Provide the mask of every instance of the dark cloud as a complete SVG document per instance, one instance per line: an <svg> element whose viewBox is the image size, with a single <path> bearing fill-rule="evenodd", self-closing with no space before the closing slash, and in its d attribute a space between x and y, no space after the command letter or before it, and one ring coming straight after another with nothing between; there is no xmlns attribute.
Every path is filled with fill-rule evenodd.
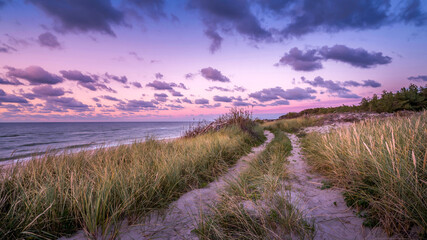
<svg viewBox="0 0 427 240"><path fill-rule="evenodd" d="M38 86L33 88L32 90L35 95L41 97L56 97L61 96L65 94L65 91L61 88L53 88L52 86L48 85L44 85L42 86Z"/></svg>
<svg viewBox="0 0 427 240"><path fill-rule="evenodd" d="M136 87L138 88L142 88L142 85L138 82L132 82L131 84Z"/></svg>
<svg viewBox="0 0 427 240"><path fill-rule="evenodd" d="M156 73L155 76L155 78L159 80L162 79L163 79L164 75L160 73Z"/></svg>
<svg viewBox="0 0 427 240"><path fill-rule="evenodd" d="M216 108L221 106L221 104L219 103L217 103L212 105L206 104L199 107L204 108L206 108L211 109Z"/></svg>
<svg viewBox="0 0 427 240"><path fill-rule="evenodd" d="M98 102L100 101L99 98L93 97L93 99L92 97L93 101Z"/></svg>
<svg viewBox="0 0 427 240"><path fill-rule="evenodd" d="M61 112L67 112L68 110L72 110L77 112L81 112L88 111L90 110L89 106L73 98L69 97L61 97L55 98L57 97L53 97L51 98L47 98L44 110L48 111Z"/></svg>
<svg viewBox="0 0 427 240"><path fill-rule="evenodd" d="M26 80L32 85L49 84L56 84L62 82L63 80L62 78L54 74L52 74L46 71L42 68L38 66L31 66L24 69L18 69L11 67L6 67L6 69L8 69L7 75L11 77L14 77Z"/></svg>
<svg viewBox="0 0 427 240"><path fill-rule="evenodd" d="M198 105L205 104L209 104L209 100L208 99L200 98L202 99L197 99L195 100L195 104L200 104Z"/></svg>
<svg viewBox="0 0 427 240"><path fill-rule="evenodd" d="M17 96L12 94L8 94L4 91L1 88L0 90L0 106L2 102L3 103L17 103L24 104L29 102L25 99L25 98Z"/></svg>
<svg viewBox="0 0 427 240"><path fill-rule="evenodd" d="M187 79L194 79L194 78L196 74L192 73L188 73L183 76Z"/></svg>
<svg viewBox="0 0 427 240"><path fill-rule="evenodd" d="M233 98L232 97L222 96L214 96L213 99L214 101L219 102L232 102Z"/></svg>
<svg viewBox="0 0 427 240"><path fill-rule="evenodd" d="M164 12L164 0L129 0L128 2L133 4L136 6L150 17L153 19L157 20L157 19L166 17L166 15Z"/></svg>
<svg viewBox="0 0 427 240"><path fill-rule="evenodd" d="M121 103L116 106L118 110L128 111L133 112L138 112L144 110L151 110L156 109L156 107L153 102L151 102L140 100L130 100L126 103Z"/></svg>
<svg viewBox="0 0 427 240"><path fill-rule="evenodd" d="M234 86L234 89L232 90L239 92L245 92L247 89L241 86Z"/></svg>
<svg viewBox="0 0 427 240"><path fill-rule="evenodd" d="M369 52L364 49L360 48L350 48L346 46L342 45L336 45L332 47L323 46L319 51L320 55L326 60L333 60L347 63L355 67L365 68L369 68L373 67L377 65L382 65L391 63L392 60L391 57L385 56L380 52Z"/></svg>
<svg viewBox="0 0 427 240"><path fill-rule="evenodd" d="M350 48L344 45L336 45L332 47L324 46L319 49L311 49L306 51L305 53L297 48L293 48L280 59L278 65L288 65L297 71L314 71L323 68L321 61L333 60L350 64L355 67L364 68L368 68L391 63L392 59L388 56L384 56L382 52L369 52L362 48Z"/></svg>
<svg viewBox="0 0 427 240"><path fill-rule="evenodd" d="M412 76L408 77L408 80L415 81L427 81L427 75L419 75L417 76Z"/></svg>
<svg viewBox="0 0 427 240"><path fill-rule="evenodd" d="M166 106L171 108L173 110L177 110L185 108L184 107L180 105L174 104L167 104Z"/></svg>
<svg viewBox="0 0 427 240"><path fill-rule="evenodd" d="M58 40L56 36L49 32L46 32L38 36L38 42L41 46L50 48L52 49L57 48L61 48L61 45Z"/></svg>
<svg viewBox="0 0 427 240"><path fill-rule="evenodd" d="M419 0L405 0L407 1L403 1L404 6L401 11L399 15L399 19L408 24L409 23L413 23L417 26L420 26L426 24L427 20L427 13L422 11L421 1Z"/></svg>
<svg viewBox="0 0 427 240"><path fill-rule="evenodd" d="M159 102L166 102L168 99L168 95L164 93L156 94L158 93L154 94L155 99Z"/></svg>
<svg viewBox="0 0 427 240"><path fill-rule="evenodd" d="M205 68L201 69L201 73L204 78L208 80L214 81L225 82L230 82L230 79L222 74L221 71L218 70L211 67L207 67L209 68Z"/></svg>
<svg viewBox="0 0 427 240"><path fill-rule="evenodd" d="M151 87L155 89L156 90L173 90L173 87L176 85L173 83L169 83L162 81L154 80L153 82L146 84L147 87Z"/></svg>
<svg viewBox="0 0 427 240"><path fill-rule="evenodd" d="M247 102L241 101L236 101L232 103L234 105L232 106L241 107L250 106L254 104L252 104Z"/></svg>
<svg viewBox="0 0 427 240"><path fill-rule="evenodd" d="M198 10L206 27L206 35L213 41L210 48L216 51L220 46L222 41L217 31L219 29L231 29L236 31L240 34L252 40L257 41L266 40L271 38L271 33L263 28L262 28L258 19L251 11L250 2L245 0L234 1L220 0L213 1L209 0L190 0L189 5L190 8Z"/></svg>
<svg viewBox="0 0 427 240"><path fill-rule="evenodd" d="M108 95L104 95L100 97L102 97L102 98L107 100L119 102L121 102L123 101L119 99Z"/></svg>
<svg viewBox="0 0 427 240"><path fill-rule="evenodd" d="M308 80L303 77L301 78L302 82L306 83L314 87L320 87L324 88L330 93L337 97L344 98L359 98L361 97L353 93L348 89L340 85L344 85L339 82L335 82L331 80L325 80L321 77L319 76L312 80L313 81Z"/></svg>
<svg viewBox="0 0 427 240"><path fill-rule="evenodd" d="M79 85L88 89L92 91L103 90L114 93L116 93L117 92L113 89L107 86L99 81L99 76L95 75L87 75L77 70L70 70L68 71L64 70L60 71L60 72L64 78L73 81L77 81Z"/></svg>
<svg viewBox="0 0 427 240"><path fill-rule="evenodd" d="M0 85L12 85L16 86L19 85L23 85L23 83L22 83L16 79L12 79L10 80L4 79L0 77Z"/></svg>
<svg viewBox="0 0 427 240"><path fill-rule="evenodd" d="M182 93L172 89L173 90L169 90L169 92L173 95L171 96L180 97L184 96Z"/></svg>
<svg viewBox="0 0 427 240"><path fill-rule="evenodd" d="M389 24L387 11L390 9L390 0L348 0L344 1L328 0L302 0L289 5L290 9L285 13L279 16L290 18L290 23L280 31L284 38L301 36L316 31L336 32L351 29L355 30L370 29L374 29L384 25Z"/></svg>
<svg viewBox="0 0 427 240"><path fill-rule="evenodd" d="M227 88L215 86L212 86L207 89L206 90L206 91L210 91L217 90L224 92L233 92L233 90Z"/></svg>
<svg viewBox="0 0 427 240"><path fill-rule="evenodd" d="M121 76L121 77L113 75L106 73L105 72L105 77L109 80L117 81L117 82L125 84L125 82L126 84L128 80L126 76Z"/></svg>
<svg viewBox="0 0 427 240"><path fill-rule="evenodd" d="M272 102L274 103L268 104L271 106L276 106L289 105L289 101L285 100L278 100L276 101Z"/></svg>
<svg viewBox="0 0 427 240"><path fill-rule="evenodd" d="M211 40L211 44L209 48L210 52L213 53L214 53L220 49L223 39L217 32L212 29L208 29L205 31L205 35Z"/></svg>
<svg viewBox="0 0 427 240"><path fill-rule="evenodd" d="M293 70L300 71L313 71L319 69L323 67L320 61L321 61L321 57L317 55L317 50L311 49L313 50L308 50L304 53L300 50L298 48L294 47L279 60L279 64L283 65L287 65L291 66Z"/></svg>
<svg viewBox="0 0 427 240"><path fill-rule="evenodd" d="M187 98L183 98L182 101L183 102L187 103L192 104L192 101L191 100Z"/></svg>
<svg viewBox="0 0 427 240"><path fill-rule="evenodd" d="M378 82L374 80L363 80L363 82L361 83L356 81L350 80L351 81L346 81L342 84L345 86L356 87L371 87L376 88L381 87L381 83Z"/></svg>
<svg viewBox="0 0 427 240"><path fill-rule="evenodd" d="M58 25L54 25L56 29L62 32L98 32L115 36L115 35L111 27L114 23L115 25L124 24L124 14L112 6L110 0L93 0L89 1L85 0L63 0L59 1L55 0L29 0L31 3L40 8L46 13L53 18Z"/></svg>
<svg viewBox="0 0 427 240"><path fill-rule="evenodd" d="M16 52L17 50L17 49L12 47L9 45L2 43L0 47L0 53L9 53Z"/></svg>
<svg viewBox="0 0 427 240"><path fill-rule="evenodd" d="M287 100L298 100L311 99L315 99L316 97L310 94L317 92L313 89L309 88L304 89L297 87L290 89L284 90L280 87L276 87L274 88L264 89L260 91L259 91L249 94L249 97L256 99L261 102L266 102L274 100L278 100L281 98Z"/></svg>

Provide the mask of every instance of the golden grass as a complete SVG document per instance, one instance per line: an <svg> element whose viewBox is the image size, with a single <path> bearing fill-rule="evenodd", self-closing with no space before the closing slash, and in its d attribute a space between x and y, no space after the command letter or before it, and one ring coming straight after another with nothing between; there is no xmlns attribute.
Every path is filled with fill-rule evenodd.
<svg viewBox="0 0 427 240"><path fill-rule="evenodd" d="M274 129L278 129L285 132L294 133L306 127L318 125L322 123L322 118L317 117L313 116L302 116L304 117L300 117L291 119L286 119L276 120L271 122L267 122L261 125L265 128L270 130Z"/></svg>
<svg viewBox="0 0 427 240"><path fill-rule="evenodd" d="M163 208L191 188L205 185L225 170L241 156L249 151L252 146L261 142L238 127L228 127L216 132L212 132L194 137L167 142L151 140L116 147L58 155L50 154L34 159L21 166L17 166L2 175L0 181L0 235L4 239L26 238L49 239L69 234L83 228L89 238L101 238L109 234L114 234L114 230L125 217L132 221L154 209ZM263 136L261 128L257 128L258 137Z"/></svg>
<svg viewBox="0 0 427 240"><path fill-rule="evenodd" d="M306 136L303 147L310 164L317 170L325 174L338 185L346 188L345 198L348 204L366 210L362 215L366 217L365 224L369 226L381 225L389 234L396 233L408 233L413 226L418 226L426 235L427 214L427 111L408 117L394 117L386 119L367 120L356 124L348 128L337 129L328 134L311 133Z"/></svg>

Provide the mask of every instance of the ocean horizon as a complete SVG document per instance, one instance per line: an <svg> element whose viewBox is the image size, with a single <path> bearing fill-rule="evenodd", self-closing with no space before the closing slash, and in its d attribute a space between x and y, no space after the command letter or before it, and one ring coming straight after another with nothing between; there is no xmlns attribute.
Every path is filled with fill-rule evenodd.
<svg viewBox="0 0 427 240"><path fill-rule="evenodd" d="M101 147L107 147L116 146L122 144L130 144L137 141L142 141L148 138L163 139L167 139L180 137L195 122L185 121L152 121L148 122L0 122L0 162L12 160L27 159L37 155L41 155L48 151L61 151L65 150L76 151L86 149L93 149Z"/></svg>

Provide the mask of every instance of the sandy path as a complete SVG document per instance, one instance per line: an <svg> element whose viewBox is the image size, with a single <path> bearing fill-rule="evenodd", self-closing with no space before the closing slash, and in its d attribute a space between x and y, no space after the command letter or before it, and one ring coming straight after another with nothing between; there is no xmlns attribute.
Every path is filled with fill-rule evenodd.
<svg viewBox="0 0 427 240"><path fill-rule="evenodd" d="M179 199L172 203L163 213L159 211L155 211L148 217L142 220L139 224L128 226L124 223L121 228L119 238L122 239L199 239L192 231L196 227L199 220L201 212L207 212L210 206L218 201L220 196L219 192L224 189L227 184L227 180L233 179L241 172L247 168L248 162L254 159L258 154L264 150L266 146L274 137L272 133L265 131L267 139L263 144L257 147L253 148L251 153L240 158L237 162L227 173L208 185L207 187L200 189L195 189L182 195ZM85 239L81 231L70 239Z"/></svg>
<svg viewBox="0 0 427 240"><path fill-rule="evenodd" d="M322 182L327 180L318 174L309 172L309 166L304 162L301 154L301 150L298 137L293 134L287 135L290 139L293 147L292 154L289 158L289 171L291 174L291 181L292 189L291 193L294 200L300 209L304 211L309 219L315 221L316 234L314 239L334 239L338 240L355 239L388 239L387 235L379 228L370 229L362 226L363 219L356 216L354 211L346 206L341 189L333 188L321 190Z"/></svg>

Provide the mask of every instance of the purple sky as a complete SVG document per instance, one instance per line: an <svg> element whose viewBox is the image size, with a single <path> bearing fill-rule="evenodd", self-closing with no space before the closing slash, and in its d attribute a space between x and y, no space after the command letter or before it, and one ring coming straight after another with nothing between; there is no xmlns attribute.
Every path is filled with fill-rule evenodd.
<svg viewBox="0 0 427 240"><path fill-rule="evenodd" d="M419 0L259 0L65 0L0 0L0 121L162 121L210 119L236 106L250 108L258 118L276 117L290 111L297 111L308 108L360 103L361 98L384 91L395 91L412 83L423 87L427 82L427 2Z"/></svg>

